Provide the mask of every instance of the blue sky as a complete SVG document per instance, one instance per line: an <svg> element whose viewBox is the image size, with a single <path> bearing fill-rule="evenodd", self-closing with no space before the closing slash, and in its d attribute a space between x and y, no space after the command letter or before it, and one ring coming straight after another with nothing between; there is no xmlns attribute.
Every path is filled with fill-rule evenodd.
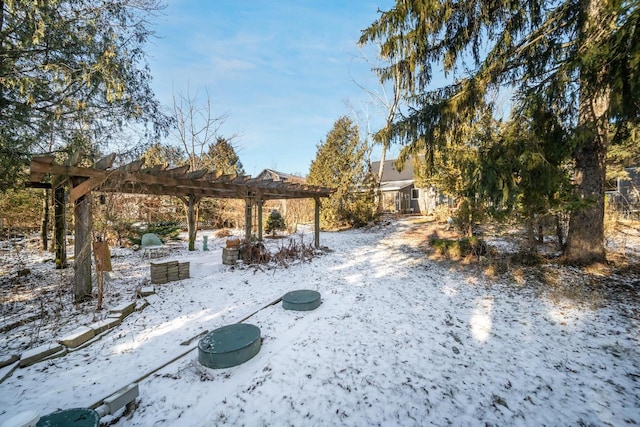
<svg viewBox="0 0 640 427"><path fill-rule="evenodd" d="M172 92L196 91L205 98L205 87L211 96L213 116L229 115L220 131L222 136L239 135L234 141L247 174L255 175L265 168L305 175L316 154L317 144L324 141L334 122L342 115L359 116L362 135L365 131L367 116L374 131L384 117L383 111L370 104L368 95L353 82L352 78L376 91L379 85L368 64L362 59L363 51L356 45L360 32L378 18L378 9L387 10L395 3L390 0L243 1L239 0L169 0L163 16L159 16L155 29L157 37L149 43L148 57L153 77L153 88L161 102L167 106L172 105ZM367 56L375 57L374 50L368 49Z"/></svg>

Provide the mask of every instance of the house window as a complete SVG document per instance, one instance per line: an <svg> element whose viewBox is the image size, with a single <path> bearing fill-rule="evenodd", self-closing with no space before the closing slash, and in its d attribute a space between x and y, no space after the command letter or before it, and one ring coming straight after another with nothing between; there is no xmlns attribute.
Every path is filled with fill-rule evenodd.
<svg viewBox="0 0 640 427"><path fill-rule="evenodd" d="M412 188L411 191L411 199L414 200L418 200L420 196L420 189L418 188Z"/></svg>

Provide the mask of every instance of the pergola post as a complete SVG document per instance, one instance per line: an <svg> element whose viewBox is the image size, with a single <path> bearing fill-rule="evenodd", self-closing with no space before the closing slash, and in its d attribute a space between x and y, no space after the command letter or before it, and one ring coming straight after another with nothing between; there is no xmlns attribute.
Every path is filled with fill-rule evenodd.
<svg viewBox="0 0 640 427"><path fill-rule="evenodd" d="M314 238L315 248L319 248L320 246L320 211L321 203L319 198L315 196L314 201L315 201L315 205L314 230Z"/></svg>
<svg viewBox="0 0 640 427"><path fill-rule="evenodd" d="M262 241L263 239L263 199L259 197L257 201L257 207L258 237L258 241Z"/></svg>
<svg viewBox="0 0 640 427"><path fill-rule="evenodd" d="M245 219L245 239L247 242L251 242L252 222L252 200L250 196L248 196L245 200L246 204Z"/></svg>
<svg viewBox="0 0 640 427"><path fill-rule="evenodd" d="M56 269L62 269L67 267L66 242L66 222L65 209L66 205L65 200L65 190L63 186L55 187L54 194L54 239L55 261Z"/></svg>
<svg viewBox="0 0 640 427"><path fill-rule="evenodd" d="M42 250L47 251L49 248L48 231L49 227L50 211L50 206L51 204L50 199L50 195L48 189L44 189L43 207L41 227L41 238Z"/></svg>
<svg viewBox="0 0 640 427"><path fill-rule="evenodd" d="M74 253L74 295L76 303L82 301L91 297L92 292L91 269L91 231L92 227L91 210L91 196L84 195L75 201L74 206L75 230Z"/></svg>
<svg viewBox="0 0 640 427"><path fill-rule="evenodd" d="M188 240L189 238L188 247L189 251L195 251L196 231L196 207L198 202L196 198L193 194L188 194L188 219L187 217L188 224Z"/></svg>

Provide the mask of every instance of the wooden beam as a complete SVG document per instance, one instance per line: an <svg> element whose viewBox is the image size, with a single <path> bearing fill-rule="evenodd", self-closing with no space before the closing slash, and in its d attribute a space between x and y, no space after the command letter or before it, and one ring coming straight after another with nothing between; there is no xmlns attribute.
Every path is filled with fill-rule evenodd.
<svg viewBox="0 0 640 427"><path fill-rule="evenodd" d="M114 162L116 157L116 153L112 153L97 161L93 166L94 169L99 169L103 170L111 168Z"/></svg>
<svg viewBox="0 0 640 427"><path fill-rule="evenodd" d="M153 175L157 175L165 169L166 169L167 165L166 163L162 165L155 165L151 167L147 168L141 170L141 173Z"/></svg>
<svg viewBox="0 0 640 427"><path fill-rule="evenodd" d="M45 155L47 156L32 156L31 161L32 162L44 163L49 164L53 164L54 159L53 156Z"/></svg>
<svg viewBox="0 0 640 427"><path fill-rule="evenodd" d="M52 177L52 182L51 184L53 189L65 186L69 181L70 183L70 177L68 176L61 175L57 175Z"/></svg>
<svg viewBox="0 0 640 427"><path fill-rule="evenodd" d="M52 156L35 156L31 158L31 162L41 163L48 164L52 164L54 160ZM32 183L42 181L47 174L40 172L34 172L32 169L30 172L30 180ZM36 186L32 188L37 188Z"/></svg>
<svg viewBox="0 0 640 427"><path fill-rule="evenodd" d="M199 179L206 175L208 171L206 170L198 170L196 171L190 172L186 174L184 178L194 180Z"/></svg>
<svg viewBox="0 0 640 427"><path fill-rule="evenodd" d="M31 188L42 189L51 189L52 187L51 183L34 182L32 181L30 182L25 183L25 187Z"/></svg>
<svg viewBox="0 0 640 427"><path fill-rule="evenodd" d="M197 228L196 219L196 212L199 198L191 194L188 197L188 251L195 251L195 244Z"/></svg>
<svg viewBox="0 0 640 427"><path fill-rule="evenodd" d="M208 197L237 198L244 198L247 192L256 193L263 193L266 199L283 198L301 198L328 197L334 190L328 188L311 186L307 187L279 182L254 182L243 178L234 183L230 176L221 176L215 181L185 179L184 174L179 178L171 177L172 173L167 170L157 176L140 172L128 172L118 169L109 171L51 164L44 164L40 162L31 162L32 171L58 176L80 178L106 178L102 186L116 192L120 186L128 186L127 192L145 193L144 188L152 186L157 187L152 194L159 194L174 195L181 194L186 196L191 193ZM133 191L136 184L138 189Z"/></svg>
<svg viewBox="0 0 640 427"><path fill-rule="evenodd" d="M123 172L139 172L141 169L144 163L144 159L139 159L119 167L117 170Z"/></svg>
<svg viewBox="0 0 640 427"><path fill-rule="evenodd" d="M249 196L245 200L245 239L247 242L251 242L252 219L252 200Z"/></svg>
<svg viewBox="0 0 640 427"><path fill-rule="evenodd" d="M44 163L36 161L32 161L30 164L30 168L32 172L48 173L53 175L74 176L83 176L87 177L94 176L98 176L105 173L102 171L86 168L82 168L74 166L59 165Z"/></svg>
<svg viewBox="0 0 640 427"><path fill-rule="evenodd" d="M92 297L91 267L91 252L92 230L91 205L89 196L84 196L75 201L74 206L75 232L74 255L74 290L75 302L79 302Z"/></svg>
<svg viewBox="0 0 640 427"><path fill-rule="evenodd" d="M164 171L160 176L174 177L178 177L183 176L189 169L189 165L184 165L186 166L182 166L170 169Z"/></svg>
<svg viewBox="0 0 640 427"><path fill-rule="evenodd" d="M233 179L235 179L236 176L235 175L231 175L225 174L218 177L217 182L225 183L226 184L231 183Z"/></svg>
<svg viewBox="0 0 640 427"><path fill-rule="evenodd" d="M252 179L250 175L244 175L242 176L238 176L231 181L232 184L245 184Z"/></svg>
<svg viewBox="0 0 640 427"><path fill-rule="evenodd" d="M66 210L65 191L64 187L59 187L54 189L54 245L56 269L62 269L67 267L66 240Z"/></svg>
<svg viewBox="0 0 640 427"><path fill-rule="evenodd" d="M116 184L111 185L105 184L99 188L104 192L116 192L134 194L147 194L161 196L171 196L184 198L191 194L201 197L240 199L237 193L232 191L190 188L168 187L158 184L130 183Z"/></svg>
<svg viewBox="0 0 640 427"><path fill-rule="evenodd" d="M217 177L220 176L217 172L209 172L204 175L196 179L199 181L208 182L212 182L216 181Z"/></svg>
<svg viewBox="0 0 640 427"><path fill-rule="evenodd" d="M258 233L258 241L262 241L263 239L263 202L262 198L258 197L257 202L257 219L258 225L257 223Z"/></svg>
<svg viewBox="0 0 640 427"><path fill-rule="evenodd" d="M71 202L74 202L81 197L91 192L95 188L99 186L106 181L107 177L94 177L86 180L71 189L69 193L69 198Z"/></svg>
<svg viewBox="0 0 640 427"><path fill-rule="evenodd" d="M256 184L257 185L259 186L264 185L266 186L267 185L274 182L272 179L265 179L255 178Z"/></svg>

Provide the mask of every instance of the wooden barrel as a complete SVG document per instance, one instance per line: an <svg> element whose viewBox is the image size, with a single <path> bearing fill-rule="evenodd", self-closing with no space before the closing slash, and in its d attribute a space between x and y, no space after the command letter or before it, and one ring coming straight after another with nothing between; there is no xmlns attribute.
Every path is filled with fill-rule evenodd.
<svg viewBox="0 0 640 427"><path fill-rule="evenodd" d="M223 248L222 259L223 264L228 265L235 265L238 259L239 255L239 249L237 249Z"/></svg>

